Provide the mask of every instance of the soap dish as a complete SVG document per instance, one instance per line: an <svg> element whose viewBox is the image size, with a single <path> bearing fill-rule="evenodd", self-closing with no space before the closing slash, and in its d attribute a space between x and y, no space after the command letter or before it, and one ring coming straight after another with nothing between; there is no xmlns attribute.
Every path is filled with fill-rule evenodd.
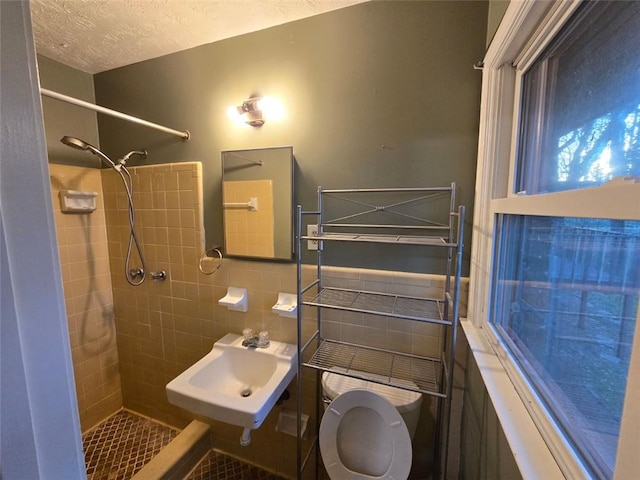
<svg viewBox="0 0 640 480"><path fill-rule="evenodd" d="M218 302L219 305L226 306L230 310L245 312L247 312L248 308L248 304L247 289L243 288L232 287L228 287L227 293L225 297L221 298Z"/></svg>
<svg viewBox="0 0 640 480"><path fill-rule="evenodd" d="M278 299L276 304L272 307L272 311L282 316L291 317L297 317L297 295L293 294L280 292L278 295Z"/></svg>

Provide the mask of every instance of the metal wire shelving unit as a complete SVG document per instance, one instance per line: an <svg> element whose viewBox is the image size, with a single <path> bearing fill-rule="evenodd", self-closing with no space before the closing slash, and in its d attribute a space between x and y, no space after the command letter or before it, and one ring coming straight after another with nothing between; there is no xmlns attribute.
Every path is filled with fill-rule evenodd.
<svg viewBox="0 0 640 480"><path fill-rule="evenodd" d="M318 210L304 212L301 206L297 206L297 231L296 240L298 293L298 409L297 468L300 480L312 453L316 452L316 466L320 461L317 446L317 432L321 415L320 374L325 371L417 392L434 397L437 402L437 411L434 461L438 478L446 478L447 451L453 371L459 309L459 297L463 242L464 206L456 207L456 184L445 187L329 190L318 186ZM446 265L444 291L441 297L415 296L323 286L323 251L346 242L362 243L364 249L369 243L442 249ZM416 355L331 339L324 336L322 314L324 310L362 313L438 325L443 329L441 350L436 358ZM316 437L310 442L308 452L303 452L302 425L302 373L305 368L316 370ZM317 276L309 285L302 285L303 241L317 241ZM315 308L316 328L307 338L303 338L303 306ZM424 218L425 204L435 198L442 202L446 198L447 212L427 212L440 219ZM330 197L345 201L349 206L337 213L326 211L325 202ZM303 235L305 224L318 225L315 235ZM326 219L328 212L336 216Z"/></svg>

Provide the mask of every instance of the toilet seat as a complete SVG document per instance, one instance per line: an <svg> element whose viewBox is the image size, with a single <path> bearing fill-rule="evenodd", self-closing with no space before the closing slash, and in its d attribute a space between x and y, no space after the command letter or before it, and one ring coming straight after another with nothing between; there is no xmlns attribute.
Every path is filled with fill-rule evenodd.
<svg viewBox="0 0 640 480"><path fill-rule="evenodd" d="M410 473L412 458L411 438L404 421L396 409L387 399L370 390L356 389L341 394L332 401L322 419L319 432L319 442L322 458L329 477L333 480L368 480L373 479L406 480Z"/></svg>

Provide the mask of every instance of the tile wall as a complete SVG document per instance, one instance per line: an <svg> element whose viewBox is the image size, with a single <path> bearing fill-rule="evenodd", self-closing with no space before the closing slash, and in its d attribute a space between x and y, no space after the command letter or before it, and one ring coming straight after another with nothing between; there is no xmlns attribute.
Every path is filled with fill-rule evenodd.
<svg viewBox="0 0 640 480"><path fill-rule="evenodd" d="M240 333L247 326L255 331L268 330L274 340L296 343L296 320L274 314L271 310L279 292L296 292L296 264L224 259L221 267L211 275L200 273L198 264L205 247L202 224L202 172L198 161L132 168L136 226L149 272L166 271L169 279L162 281L146 280L140 287L129 286L123 274L129 234L127 199L120 178L114 170L102 170L102 195L98 196L100 209L104 197L104 214L86 217L97 220L103 215L100 246L70 244L76 237L61 226L73 221L81 223L68 228L95 230L81 224L86 220L57 213L62 263L92 264L81 252L91 251L101 262L96 274L101 299L113 297L113 304L92 306L90 312L110 312L109 342L96 340L90 345L108 343L107 356L104 360L88 359L77 345L81 333L71 324L83 316L74 309L88 300L84 289L69 297L68 302L77 298L69 310L74 359L82 360L76 370L79 397L85 391L103 400L82 400L80 405L113 402L113 411L123 404L127 408L177 427L185 427L194 416L166 401L165 385L208 352L215 341L227 333ZM363 339L372 346L397 349L423 355L436 354L440 344L440 333L437 328L388 318L357 315L337 315L327 312L327 336L343 340ZM245 448L238 445L242 428L204 419L213 426L215 447L287 476L293 476L295 471L295 438L274 431L280 410L296 410L296 382L289 388L292 396L270 414L261 428L252 432L252 443ZM403 294L440 295L443 279L437 276L331 267L325 271L325 285L380 290ZM436 402L425 401L419 433L415 440L416 462L423 471L430 458L433 411ZM216 302L225 295L228 286L248 288L250 309L246 313L230 311ZM114 393L82 386L83 374L91 364L109 367L102 375L116 388ZM312 371L304 371L304 412L311 414L310 425L314 422L315 378ZM88 283L78 272L82 265L63 266L65 293ZM315 328L314 309L304 310L304 332L307 337ZM60 185L67 167L52 166L52 186ZM205 258L201 265L205 272L213 271L218 263L217 258ZM315 267L304 266L303 284L314 278ZM100 185L72 183L68 187L100 190ZM459 409L454 395L454 422L459 423ZM139 259L132 255L132 267L139 266ZM88 374L89 381L95 381L98 374ZM459 441L453 429L452 443ZM464 282L462 297L466 299L466 286ZM98 421L109 415L96 415ZM94 182L99 172L93 169ZM456 458L457 444L451 458Z"/></svg>
<svg viewBox="0 0 640 480"><path fill-rule="evenodd" d="M122 407L122 402L114 310L107 244L107 237L100 169L96 169L50 164L49 168L59 252L68 322L77 396L82 431L86 431ZM79 190L97 192L97 210L89 214L61 213L59 196L59 190Z"/></svg>
<svg viewBox="0 0 640 480"><path fill-rule="evenodd" d="M458 478L465 480L471 480L481 478L487 478L499 480L518 480L522 477L511 449L509 445L483 381L482 376L473 355L465 339L463 339L466 376L464 391L464 401L465 405L464 414L462 419L459 474ZM460 336L464 338L464 334L460 328Z"/></svg>
<svg viewBox="0 0 640 480"><path fill-rule="evenodd" d="M168 414L159 415L157 405L166 403L165 381L172 372L197 359L214 334L204 330L206 315L201 316L200 308L197 260L203 248L202 218L201 165L196 162L184 163L130 168L132 176L136 231L146 262L147 278L141 286L132 286L127 283L124 273L130 232L127 196L120 176L113 170L103 170L102 184L104 192L111 274L114 296L122 388L126 407L166 422ZM142 264L135 250L128 268L139 268ZM166 271L168 280L151 280L150 273ZM184 423L172 418L171 424Z"/></svg>

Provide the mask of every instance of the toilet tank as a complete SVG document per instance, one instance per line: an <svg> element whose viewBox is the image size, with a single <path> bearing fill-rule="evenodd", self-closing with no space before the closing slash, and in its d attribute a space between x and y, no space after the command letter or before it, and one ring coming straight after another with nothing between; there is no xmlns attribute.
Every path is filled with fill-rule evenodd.
<svg viewBox="0 0 640 480"><path fill-rule="evenodd" d="M413 391L405 390L391 386L376 383L335 373L324 372L322 376L322 381L323 393L328 399L332 400L343 393L355 389L368 389L387 399L398 411L402 417L406 425L412 440L415 433L419 417L422 400L422 394ZM402 380L391 380L398 384L405 384L409 387L414 388L419 388L410 381ZM368 373L351 370L350 373L371 377L376 376ZM343 370L346 374L346 369L339 369L336 367L333 371L338 371ZM386 380L389 378L380 376L381 380Z"/></svg>

